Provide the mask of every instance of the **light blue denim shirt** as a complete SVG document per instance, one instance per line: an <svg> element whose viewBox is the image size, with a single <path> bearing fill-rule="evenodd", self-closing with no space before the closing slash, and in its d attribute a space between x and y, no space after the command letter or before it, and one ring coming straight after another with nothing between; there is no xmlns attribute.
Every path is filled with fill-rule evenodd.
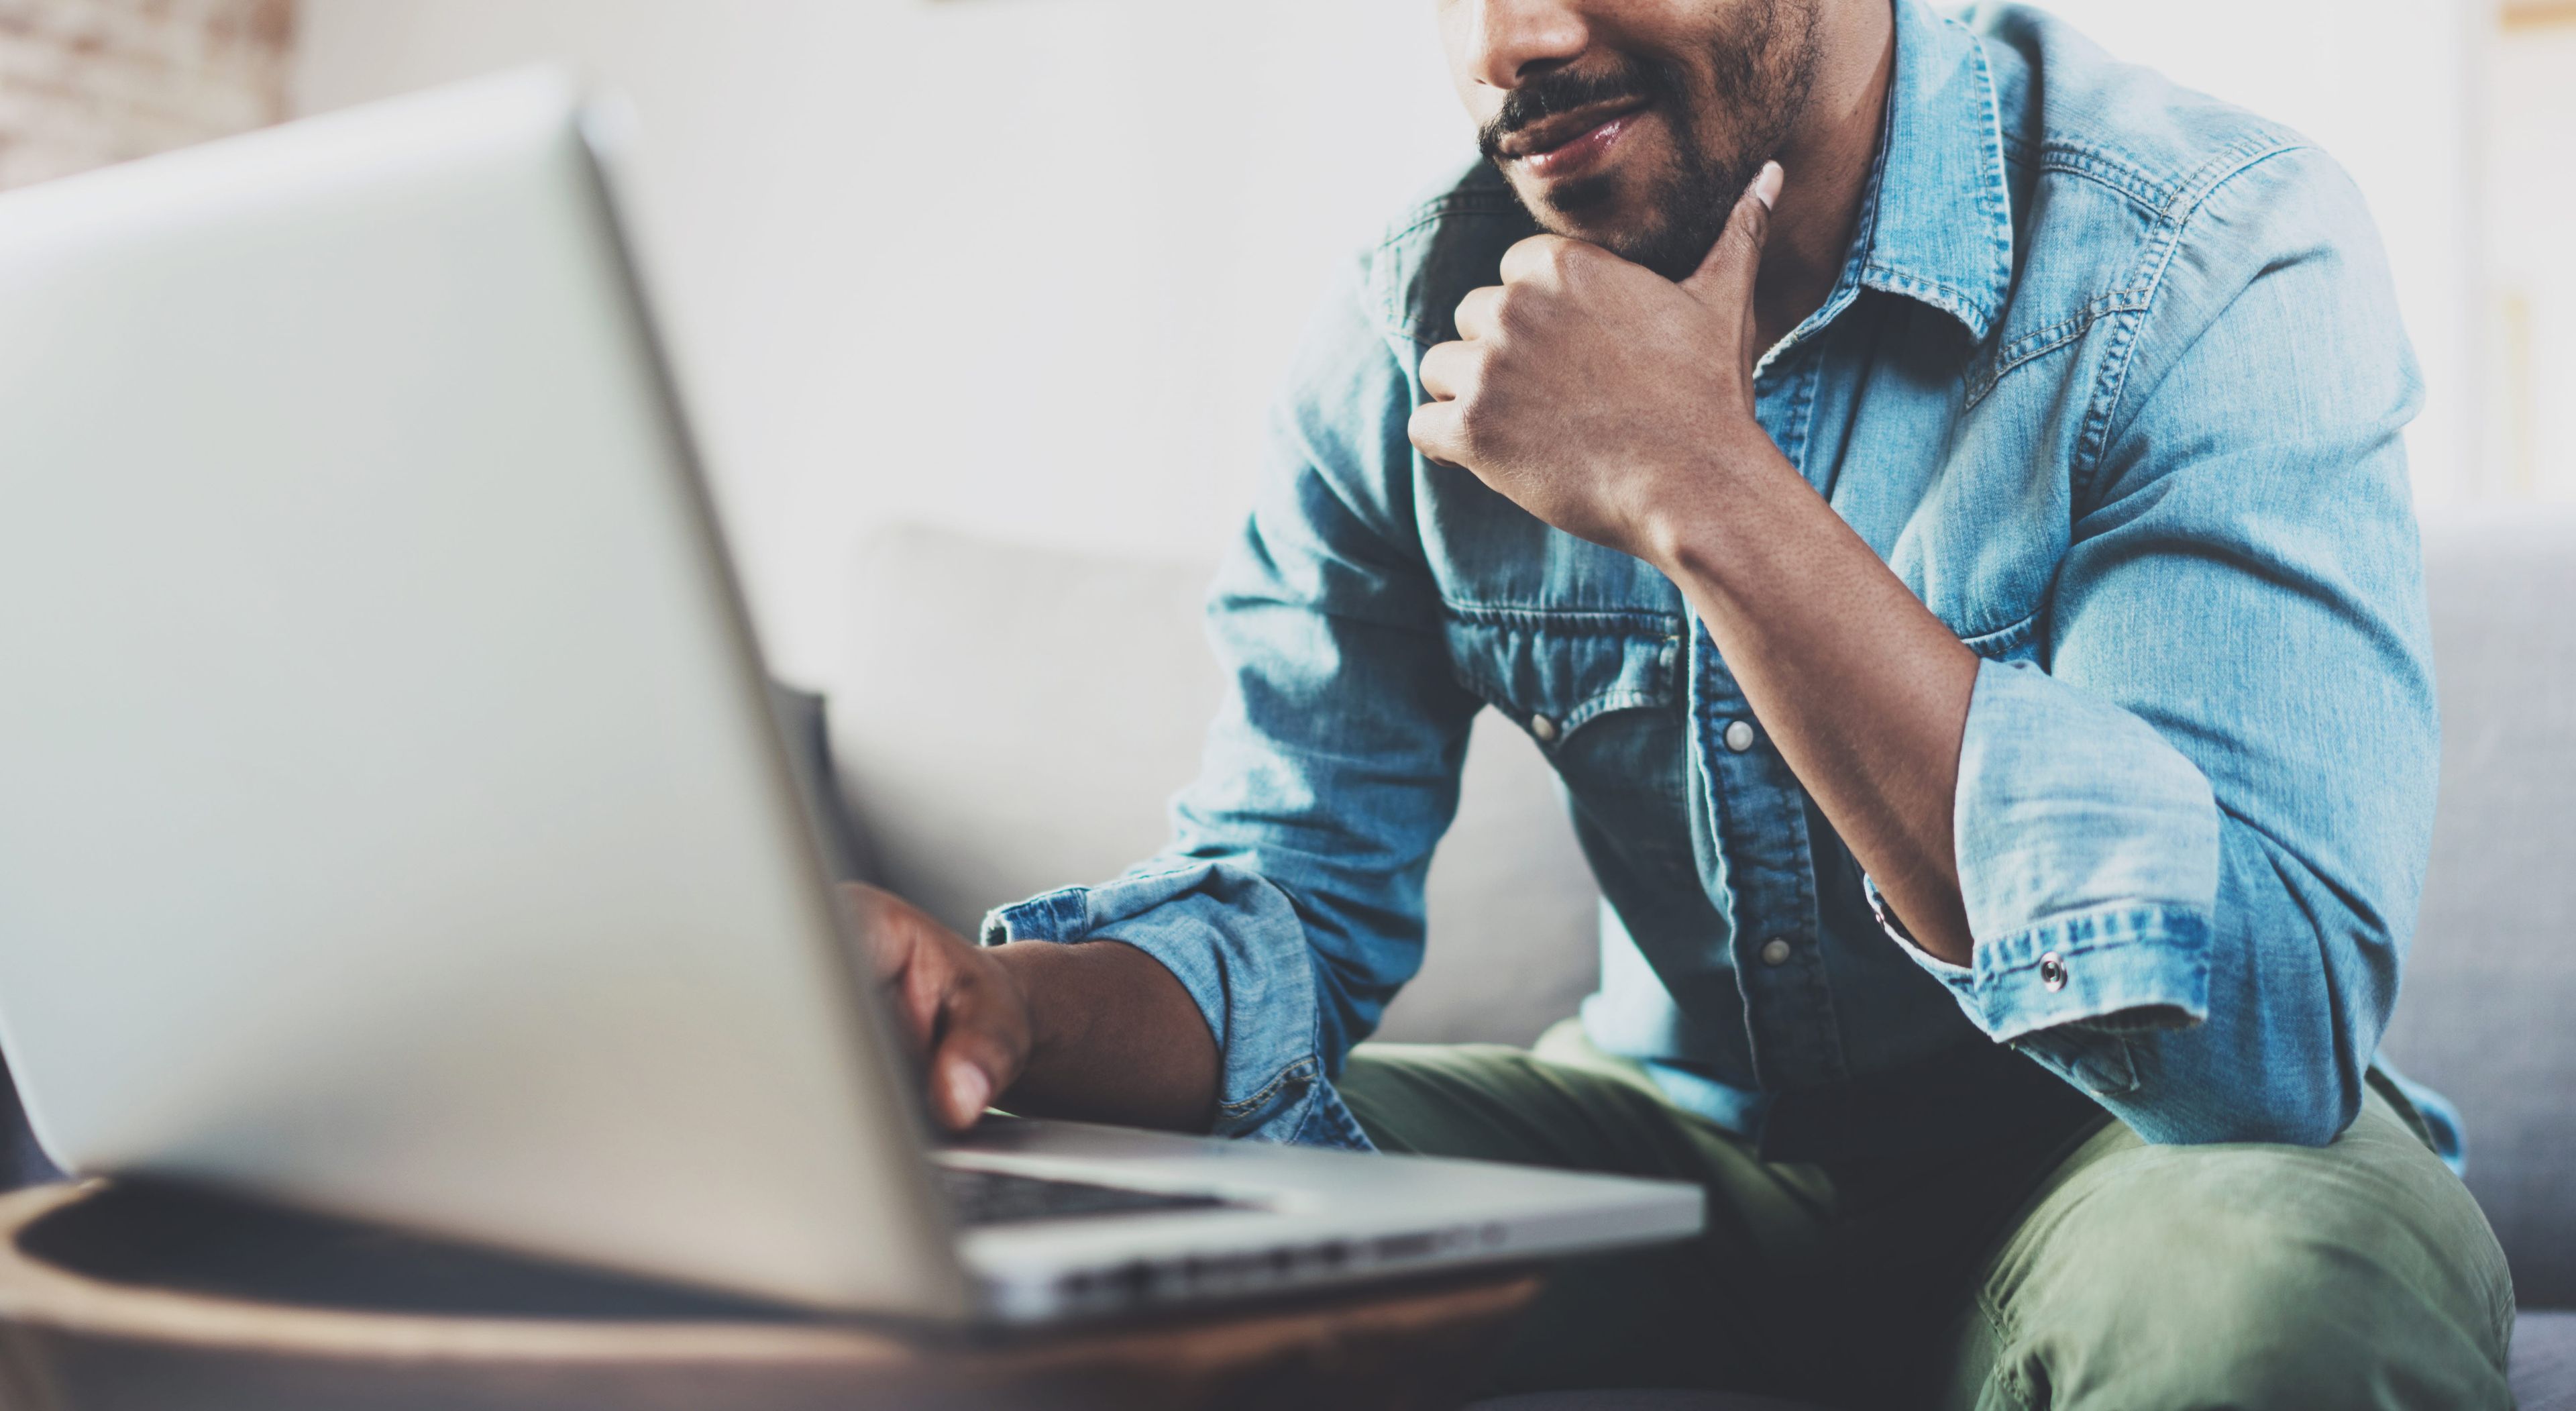
<svg viewBox="0 0 2576 1411"><path fill-rule="evenodd" d="M1953 18L1898 0L1896 62L1878 161L1838 286L1757 370L1758 417L1809 482L1981 659L1960 756L1954 831L1975 963L1955 968L1918 951L1872 914L1873 889L1777 752L1676 588L1643 562L1552 530L1461 470L1428 465L1406 441L1420 357L1531 222L1497 174L1481 166L1397 223L1311 330L1282 408L1257 505L1211 596L1211 631L1232 687L1165 855L1106 885L1055 892L993 913L985 939L1119 939L1158 957L1195 996L1224 1054L1218 1132L1364 1147L1331 1079L1422 958L1427 861L1453 814L1471 717L1489 707L1520 723L1556 768L1606 901L1601 986L1581 1015L1598 1046L1646 1062L1673 1098L1787 1157L1890 1154L1958 1143L2094 1103L2156 1142L2327 1141L2352 1119L2396 990L2428 849L2439 741L2402 439L2420 390L2371 218L2346 174L2294 133L2115 61L2044 12L2004 5Z"/></svg>

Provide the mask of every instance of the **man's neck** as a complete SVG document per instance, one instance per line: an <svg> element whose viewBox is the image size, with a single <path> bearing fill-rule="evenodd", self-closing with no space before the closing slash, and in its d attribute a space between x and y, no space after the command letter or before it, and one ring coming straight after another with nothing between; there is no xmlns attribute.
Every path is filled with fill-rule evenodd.
<svg viewBox="0 0 2576 1411"><path fill-rule="evenodd" d="M1877 152L1895 56L1893 6L1884 0L1828 1L1820 18L1820 59L1805 116L1781 155L1787 183L1775 210L1756 290L1756 320L1763 347L1770 348L1826 300L1841 272Z"/></svg>

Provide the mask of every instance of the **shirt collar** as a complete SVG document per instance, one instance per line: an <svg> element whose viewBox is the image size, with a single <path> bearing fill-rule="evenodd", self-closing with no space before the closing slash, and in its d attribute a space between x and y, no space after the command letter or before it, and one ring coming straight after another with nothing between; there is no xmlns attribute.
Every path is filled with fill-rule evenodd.
<svg viewBox="0 0 2576 1411"><path fill-rule="evenodd" d="M1856 238L1859 284L1931 304L1958 319L1978 341L1985 338L2004 305L2013 269L2013 229L1996 88L1984 46L1978 35L1919 0L1894 0L1895 58L1886 117L1863 229Z"/></svg>

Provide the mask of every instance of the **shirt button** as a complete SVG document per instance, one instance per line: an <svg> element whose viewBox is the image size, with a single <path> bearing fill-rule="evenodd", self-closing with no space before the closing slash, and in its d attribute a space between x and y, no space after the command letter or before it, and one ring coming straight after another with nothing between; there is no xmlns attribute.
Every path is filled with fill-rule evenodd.
<svg viewBox="0 0 2576 1411"><path fill-rule="evenodd" d="M1730 751L1740 753L1750 750L1756 741L1756 730L1750 722L1739 719L1728 724L1722 735L1723 742Z"/></svg>
<svg viewBox="0 0 2576 1411"><path fill-rule="evenodd" d="M1777 967L1787 962L1791 958L1792 948L1787 939L1775 938L1766 943L1759 951L1760 960L1767 966Z"/></svg>
<svg viewBox="0 0 2576 1411"><path fill-rule="evenodd" d="M2062 990L2068 981L2068 972L2060 956L2053 951L2043 954L2039 963L2039 976L2045 988L2052 992Z"/></svg>
<svg viewBox="0 0 2576 1411"><path fill-rule="evenodd" d="M1543 743L1555 741L1559 734L1559 726L1551 719L1543 715L1536 715L1531 718L1530 729L1533 735Z"/></svg>

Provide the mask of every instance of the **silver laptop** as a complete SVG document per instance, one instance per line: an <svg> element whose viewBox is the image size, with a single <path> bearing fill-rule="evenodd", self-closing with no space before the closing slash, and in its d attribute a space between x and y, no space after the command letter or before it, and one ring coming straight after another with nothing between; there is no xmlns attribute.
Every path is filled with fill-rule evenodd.
<svg viewBox="0 0 2576 1411"><path fill-rule="evenodd" d="M438 1234L811 1306L936 1318L1028 1322L1679 1238L1701 1227L1701 1193L1684 1185L995 1119L959 1143L934 1144L853 952L614 216L584 108L556 76L501 79L335 115L0 197L0 1034L40 1141L67 1170L182 1179Z"/></svg>

